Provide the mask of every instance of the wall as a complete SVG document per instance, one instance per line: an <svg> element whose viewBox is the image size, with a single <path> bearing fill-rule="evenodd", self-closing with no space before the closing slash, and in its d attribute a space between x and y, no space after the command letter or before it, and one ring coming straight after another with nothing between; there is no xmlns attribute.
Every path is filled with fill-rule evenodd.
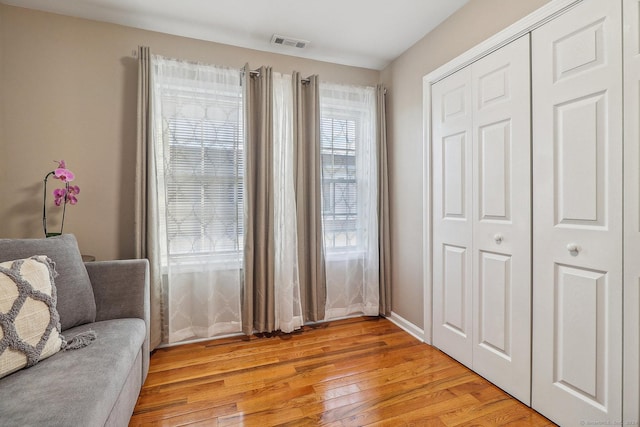
<svg viewBox="0 0 640 427"><path fill-rule="evenodd" d="M78 205L68 208L64 231L76 234L83 253L94 254L99 260L133 257L133 217L136 129L137 61L132 55L139 45L150 45L153 53L240 68L248 61L252 67L271 65L275 71L288 72L296 70L306 74L319 74L322 80L359 84L376 84L379 80L379 71L339 65L262 52L87 20L34 11L0 4L0 51L3 74L0 78L0 108L6 108L0 119L5 122L0 137L0 237L41 237L42 179L55 165L52 160L64 159L77 176L76 182L81 188Z"/></svg>
<svg viewBox="0 0 640 427"><path fill-rule="evenodd" d="M6 174L2 159L4 151L5 153L4 144L5 139L4 132L4 83L4 70L5 66L4 53L4 40L6 39L5 30L6 26L4 20L4 6L0 3L0 200L5 200L4 186L1 184L6 181Z"/></svg>
<svg viewBox="0 0 640 427"><path fill-rule="evenodd" d="M423 309L423 237L422 134L423 109L422 104L422 77L545 4L548 0L515 1L511 0L472 0L398 58L381 73L381 80L389 90L387 103L388 121L391 221L392 285L392 304L394 312L420 328L424 328Z"/></svg>

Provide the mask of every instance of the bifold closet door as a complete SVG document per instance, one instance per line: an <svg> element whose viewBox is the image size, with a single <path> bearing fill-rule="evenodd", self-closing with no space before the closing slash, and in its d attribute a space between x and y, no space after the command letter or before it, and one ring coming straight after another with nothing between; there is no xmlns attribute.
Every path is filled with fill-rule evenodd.
<svg viewBox="0 0 640 427"><path fill-rule="evenodd" d="M625 0L623 4L624 50L624 99L625 131L624 135L625 147L625 183L624 202L625 206L624 289L624 371L623 382L624 398L623 405L625 425L637 425L640 420L640 0Z"/></svg>
<svg viewBox="0 0 640 427"><path fill-rule="evenodd" d="M467 67L435 84L432 88L432 117L433 133L432 140L433 202L433 344L468 367L472 367L472 242L473 238L472 229L472 132L471 69Z"/></svg>
<svg viewBox="0 0 640 427"><path fill-rule="evenodd" d="M530 400L530 307L531 303L530 254L530 119L529 36L524 36L435 84L432 89L433 253L433 344L445 352L528 404Z"/></svg>
<svg viewBox="0 0 640 427"><path fill-rule="evenodd" d="M621 2L617 0L586 0L572 9L532 32L533 160L533 222L534 226L533 265L533 336L532 407L562 426L619 421L622 415L622 168L622 87Z"/></svg>
<svg viewBox="0 0 640 427"><path fill-rule="evenodd" d="M530 405L531 337L531 193L530 169L531 164L529 34L520 38L472 64L473 112L473 195L473 308L473 370L525 403Z"/></svg>

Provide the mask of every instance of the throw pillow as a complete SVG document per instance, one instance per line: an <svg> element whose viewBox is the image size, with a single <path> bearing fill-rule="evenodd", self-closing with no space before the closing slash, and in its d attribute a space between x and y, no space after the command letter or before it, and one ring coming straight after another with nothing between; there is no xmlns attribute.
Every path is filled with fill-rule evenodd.
<svg viewBox="0 0 640 427"><path fill-rule="evenodd" d="M37 239L0 239L0 262L28 258L35 255L46 255L55 263L57 274L56 278L57 300L57 310L60 316L61 330L64 331L75 326L94 322L96 317L96 307L93 289L79 250L76 238L71 233L56 237Z"/></svg>
<svg viewBox="0 0 640 427"><path fill-rule="evenodd" d="M0 263L0 378L26 367L32 366L44 359L58 352L64 345L64 339L61 335L59 317L56 307L56 288L54 282L54 264L47 256L35 256L31 258Z"/></svg>

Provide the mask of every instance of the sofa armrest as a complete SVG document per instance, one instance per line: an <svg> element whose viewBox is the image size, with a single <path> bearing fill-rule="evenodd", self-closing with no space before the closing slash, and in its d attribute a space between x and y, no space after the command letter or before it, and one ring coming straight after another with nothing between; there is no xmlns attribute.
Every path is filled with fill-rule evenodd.
<svg viewBox="0 0 640 427"><path fill-rule="evenodd" d="M149 317L149 285L148 260L132 260L110 261L90 262L85 264L92 285L96 303L96 321L124 318L141 318L148 323Z"/></svg>
<svg viewBox="0 0 640 427"><path fill-rule="evenodd" d="M143 382L147 375L149 363L150 300L149 267L148 260L144 259L130 260L104 261L85 263L86 268L92 285L96 304L96 321L124 318L139 318L145 321L146 327L146 338L143 347Z"/></svg>

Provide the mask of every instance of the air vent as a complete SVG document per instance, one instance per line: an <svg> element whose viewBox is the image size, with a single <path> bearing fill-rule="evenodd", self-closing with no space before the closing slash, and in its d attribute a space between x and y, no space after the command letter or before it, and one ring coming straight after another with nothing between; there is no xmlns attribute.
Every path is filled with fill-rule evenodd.
<svg viewBox="0 0 640 427"><path fill-rule="evenodd" d="M288 46L302 49L306 47L309 41L305 40L297 39L274 34L271 40L271 44Z"/></svg>

